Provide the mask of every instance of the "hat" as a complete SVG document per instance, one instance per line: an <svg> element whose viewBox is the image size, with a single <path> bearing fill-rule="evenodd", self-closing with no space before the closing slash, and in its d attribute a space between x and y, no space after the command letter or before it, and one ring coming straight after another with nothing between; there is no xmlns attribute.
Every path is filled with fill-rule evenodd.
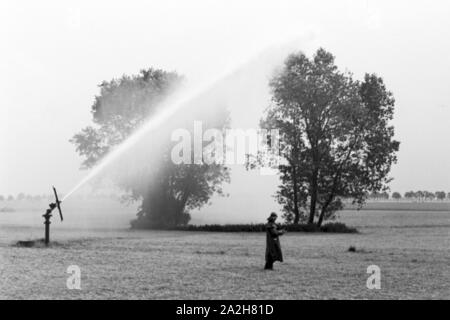
<svg viewBox="0 0 450 320"><path fill-rule="evenodd" d="M272 212L267 220L271 220L277 218L278 217L276 213L274 212Z"/></svg>

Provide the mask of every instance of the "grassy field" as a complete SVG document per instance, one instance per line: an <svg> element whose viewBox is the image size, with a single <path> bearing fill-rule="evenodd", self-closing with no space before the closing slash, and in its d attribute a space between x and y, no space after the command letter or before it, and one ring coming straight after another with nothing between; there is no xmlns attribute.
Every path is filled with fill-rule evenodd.
<svg viewBox="0 0 450 320"><path fill-rule="evenodd" d="M450 211L343 211L339 220L359 228L360 234L287 234L281 239L286 262L275 264L275 271L264 271L265 234L261 233L235 233L135 231L128 230L126 222L131 211L125 214L124 209L112 205L105 211L110 215L120 217L116 220L112 219L102 229L92 222L61 224L55 219L52 225L52 237L56 241L51 248L23 248L13 246L16 241L40 238L43 230L40 214L24 207L13 213L0 213L0 298L13 299L33 298L44 299L277 299L429 299L450 299ZM72 264L81 268L81 290L70 290L66 288L67 268ZM378 265L381 270L381 289L368 290L366 285L368 265ZM356 252L348 252L350 246L356 246ZM88 204L79 210L89 211Z"/></svg>

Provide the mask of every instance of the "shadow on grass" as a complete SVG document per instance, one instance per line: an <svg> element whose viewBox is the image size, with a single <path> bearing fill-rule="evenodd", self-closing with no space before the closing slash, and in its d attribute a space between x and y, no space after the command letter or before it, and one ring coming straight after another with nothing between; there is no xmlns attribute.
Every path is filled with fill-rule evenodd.
<svg viewBox="0 0 450 320"><path fill-rule="evenodd" d="M13 245L14 247L31 248L43 248L47 247L60 246L60 244L56 242L52 242L47 245L45 244L45 240L43 239L37 239L35 240L26 240L18 241L14 244Z"/></svg>
<svg viewBox="0 0 450 320"><path fill-rule="evenodd" d="M44 239L35 239L33 240L21 240L11 244L12 247L21 248L60 248L65 249L72 248L78 246L87 247L85 246L90 242L97 239L83 239L69 240L61 242L57 241L51 241L47 246Z"/></svg>

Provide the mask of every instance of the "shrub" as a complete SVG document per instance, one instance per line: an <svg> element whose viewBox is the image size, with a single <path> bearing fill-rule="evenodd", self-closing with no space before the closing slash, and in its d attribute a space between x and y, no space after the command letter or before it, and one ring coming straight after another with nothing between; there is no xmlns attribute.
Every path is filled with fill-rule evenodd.
<svg viewBox="0 0 450 320"><path fill-rule="evenodd" d="M322 232L337 233L356 233L358 232L356 228L346 226L344 223L335 222L333 223L328 223L322 226L321 229Z"/></svg>
<svg viewBox="0 0 450 320"><path fill-rule="evenodd" d="M205 225L189 225L173 227L153 227L149 225L136 224L135 219L131 222L132 228L141 229L166 230L191 231L227 232L265 232L265 224L231 224L221 225L217 224ZM327 223L319 228L316 224L294 224L282 225L281 227L289 232L315 232L338 233L357 233L356 228L348 227L342 223Z"/></svg>

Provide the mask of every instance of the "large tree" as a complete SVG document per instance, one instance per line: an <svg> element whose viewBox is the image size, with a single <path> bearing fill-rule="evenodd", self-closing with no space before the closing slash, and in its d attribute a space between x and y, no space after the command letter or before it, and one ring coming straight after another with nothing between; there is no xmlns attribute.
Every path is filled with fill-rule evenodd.
<svg viewBox="0 0 450 320"><path fill-rule="evenodd" d="M151 132L148 141L131 150L125 161L120 162L120 167L115 172L113 179L121 188L127 191L129 199L142 202L136 218L131 226L145 228L162 228L185 224L190 220L189 210L202 207L214 193L222 193L221 183L229 179L228 169L219 163L208 164L174 163L171 158L171 150L174 144L171 140L171 132L181 126L191 128L193 120L204 120L203 125L222 128L226 126L228 119L225 110L218 114L216 109L209 112L215 112L214 117L203 109L202 112L192 112L174 117L176 124L168 121L158 132ZM96 97L91 109L94 125L83 129L70 140L75 144L77 152L84 157L83 168L92 168L115 146L121 143L156 113L164 99L177 88L182 79L177 73L154 69L147 69L134 76L122 76L121 78L103 82L100 86L100 94Z"/></svg>
<svg viewBox="0 0 450 320"><path fill-rule="evenodd" d="M267 110L267 114L261 122L262 128L277 128L280 133L279 153L283 160L279 168L281 184L277 193L278 200L283 206L285 216L295 224L302 220L320 225L324 220L332 218L337 210L342 208L342 198L352 198L353 202L362 205L370 192L385 191L390 180L388 176L391 166L396 160L395 152L399 149L399 143L393 139L394 129L389 123L393 116L394 102L392 95L386 88L381 78L373 74L366 74L363 81L354 81L352 74L339 71L334 62L334 55L320 48L311 60L303 53L289 55L282 69L273 78L270 83L273 95L273 102Z"/></svg>

